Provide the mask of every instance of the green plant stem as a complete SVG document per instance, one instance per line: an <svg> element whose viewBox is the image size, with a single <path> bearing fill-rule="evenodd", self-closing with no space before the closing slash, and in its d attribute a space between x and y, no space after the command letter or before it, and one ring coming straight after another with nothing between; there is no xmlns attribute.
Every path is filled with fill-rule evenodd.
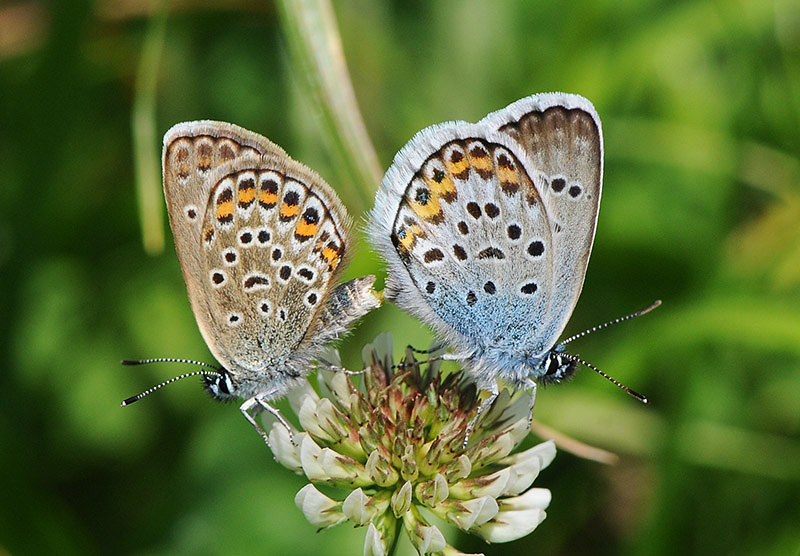
<svg viewBox="0 0 800 556"><path fill-rule="evenodd" d="M292 65L297 71L315 103L320 109L327 139L332 147L337 162L346 177L340 188L348 193L347 202L354 211L362 212L370 205L374 192L382 177L382 171L359 110L354 91L346 65L342 44L330 0L280 0L278 4L283 28L289 47Z"/></svg>
<svg viewBox="0 0 800 556"><path fill-rule="evenodd" d="M394 538L390 547L387 553L388 556L394 556L396 553L399 545L399 541L400 535L403 525L402 519L396 519L395 530Z"/></svg>
<svg viewBox="0 0 800 556"><path fill-rule="evenodd" d="M153 4L153 15L149 22L136 75L135 95L131 117L132 137L134 160L135 184L139 209L143 246L148 254L154 255L163 251L165 240L164 236L159 151L153 147L158 143L156 130L155 99L159 63L163 47L167 20L167 1L155 0Z"/></svg>

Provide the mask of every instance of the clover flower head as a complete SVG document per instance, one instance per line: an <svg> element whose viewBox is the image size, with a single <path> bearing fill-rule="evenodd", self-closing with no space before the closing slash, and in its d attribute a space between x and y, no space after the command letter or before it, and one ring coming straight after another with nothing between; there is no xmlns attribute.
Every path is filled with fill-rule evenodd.
<svg viewBox="0 0 800 556"><path fill-rule="evenodd" d="M478 400L474 386L464 381L460 372L441 375L436 361L418 363L409 349L403 365L392 366L392 337L384 333L364 349L363 385L360 390L346 372L320 371L319 394L310 385L289 399L304 431L291 434L276 422L270 432L270 446L277 462L306 477L311 482L298 492L294 501L311 523L322 529L348 521L366 528L364 555L385 555L393 553L400 533L404 531L419 554L461 554L447 542L434 520L444 521L491 542L509 542L531 533L544 518L551 494L548 489L530 487L540 471L555 457L555 447L551 440L521 452L511 453L529 432L527 395L502 393L477 423L467 446L463 446L466 429L475 414Z"/></svg>

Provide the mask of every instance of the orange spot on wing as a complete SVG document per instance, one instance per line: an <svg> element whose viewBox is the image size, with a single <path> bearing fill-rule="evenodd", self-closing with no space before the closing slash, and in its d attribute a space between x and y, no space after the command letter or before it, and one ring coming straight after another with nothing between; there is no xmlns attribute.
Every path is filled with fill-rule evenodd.
<svg viewBox="0 0 800 556"><path fill-rule="evenodd" d="M217 209L217 219L222 222L227 221L232 218L234 206L233 201L229 200L218 204Z"/></svg>
<svg viewBox="0 0 800 556"><path fill-rule="evenodd" d="M408 200L409 205L414 213L420 218L427 221L436 221L442 218L442 214L440 198L432 189L425 203L421 203L414 199L413 198Z"/></svg>
<svg viewBox="0 0 800 556"><path fill-rule="evenodd" d="M497 176L501 182L506 182L519 185L519 177L516 168L511 168L500 166L496 167Z"/></svg>
<svg viewBox="0 0 800 556"><path fill-rule="evenodd" d="M481 145L477 145L468 151L468 160L470 165L483 176L484 176L493 171L493 163L491 158L485 148Z"/></svg>
<svg viewBox="0 0 800 556"><path fill-rule="evenodd" d="M435 173L433 177L424 177L424 181L431 191L433 199L438 203L440 198L447 202L451 202L457 197L457 190L449 174L442 172L438 174ZM440 206L437 206L437 213L441 210Z"/></svg>
<svg viewBox="0 0 800 556"><path fill-rule="evenodd" d="M469 162L466 156L462 156L457 162L453 162L451 159L445 159L444 161L445 167L450 174L456 175L460 174L469 168Z"/></svg>
<svg viewBox="0 0 800 556"><path fill-rule="evenodd" d="M335 269L338 264L340 259L339 254L339 250L333 247L331 243L322 250L321 255L328 264L330 265L331 269Z"/></svg>
<svg viewBox="0 0 800 556"><path fill-rule="evenodd" d="M309 223L305 220L301 219L296 228L295 233L300 236L309 237L315 235L320 226L318 223Z"/></svg>
<svg viewBox="0 0 800 556"><path fill-rule="evenodd" d="M277 193L265 190L261 190L258 197L259 203L268 206L274 206L277 201Z"/></svg>
<svg viewBox="0 0 800 556"><path fill-rule="evenodd" d="M197 165L199 170L203 172L207 171L211 168L213 151L211 145L204 142L200 143L197 149Z"/></svg>
<svg viewBox="0 0 800 556"><path fill-rule="evenodd" d="M287 219L292 218L297 215L300 211L300 205L290 205L286 203L282 203L280 210L280 216Z"/></svg>
<svg viewBox="0 0 800 556"><path fill-rule="evenodd" d="M243 205L247 205L251 203L255 198L255 187L246 187L248 188L243 188L238 191L238 202Z"/></svg>
<svg viewBox="0 0 800 556"><path fill-rule="evenodd" d="M402 228L396 235L398 242L398 247L407 252L410 252L416 242L417 237L424 237L424 233L420 227L416 224Z"/></svg>

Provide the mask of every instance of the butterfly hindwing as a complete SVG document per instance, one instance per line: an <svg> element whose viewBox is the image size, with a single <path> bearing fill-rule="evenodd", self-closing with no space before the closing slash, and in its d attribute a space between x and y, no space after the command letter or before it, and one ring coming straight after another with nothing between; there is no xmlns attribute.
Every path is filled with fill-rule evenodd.
<svg viewBox="0 0 800 556"><path fill-rule="evenodd" d="M321 325L316 317L327 303L347 251L349 219L341 202L330 187L314 172L289 157L281 148L258 135L222 122L192 122L175 126L165 136L164 157L165 192L176 245L192 307L203 336L216 358L233 373L252 373L279 368L294 356L302 358L305 342L312 342Z"/></svg>
<svg viewBox="0 0 800 556"><path fill-rule="evenodd" d="M420 146L425 144L427 157L411 175L410 180L396 184L401 192L391 231L391 242L413 286L400 280L392 280L389 294L404 299L416 292L444 323L438 330L450 333L462 349L483 341L516 345L532 325L541 324L547 309L549 284L541 282L550 264L550 236L543 204L534 182L538 177L519 154L519 145L474 124L443 124L427 129L410 141L407 152L420 152ZM507 306L517 307L516 319L509 318Z"/></svg>
<svg viewBox="0 0 800 556"><path fill-rule="evenodd" d="M202 229L214 231L203 236L204 267L208 269L205 294L213 320L215 340L228 350L228 363L251 370L269 367L286 360L299 350L328 294L345 249L345 239L327 207L315 190L297 180L284 168L243 159L219 170L224 174L212 191L212 202L206 212ZM228 199L234 199L233 208L229 208Z"/></svg>

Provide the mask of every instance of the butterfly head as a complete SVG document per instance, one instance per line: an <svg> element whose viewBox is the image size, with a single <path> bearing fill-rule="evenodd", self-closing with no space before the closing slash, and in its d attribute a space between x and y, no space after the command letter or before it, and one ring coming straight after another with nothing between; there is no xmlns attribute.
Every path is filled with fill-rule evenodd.
<svg viewBox="0 0 800 556"><path fill-rule="evenodd" d="M174 358L153 358L137 360L124 360L120 363L129 366L135 366L161 362L190 364L206 368L206 369L189 372L174 377L164 381L136 395L129 397L122 402L122 406L127 406L172 383L190 377L199 376L203 378L205 388L217 399L226 400L235 397L237 391L229 371L223 368L199 361Z"/></svg>
<svg viewBox="0 0 800 556"><path fill-rule="evenodd" d="M227 401L238 397L236 393L237 390L230 373L226 369L222 369L219 373L204 375L203 379L204 387L211 396L220 401Z"/></svg>
<svg viewBox="0 0 800 556"><path fill-rule="evenodd" d="M562 345L558 345L549 351L540 365L540 382L545 383L558 383L570 379L574 374L577 369L578 361L565 353L565 349Z"/></svg>

